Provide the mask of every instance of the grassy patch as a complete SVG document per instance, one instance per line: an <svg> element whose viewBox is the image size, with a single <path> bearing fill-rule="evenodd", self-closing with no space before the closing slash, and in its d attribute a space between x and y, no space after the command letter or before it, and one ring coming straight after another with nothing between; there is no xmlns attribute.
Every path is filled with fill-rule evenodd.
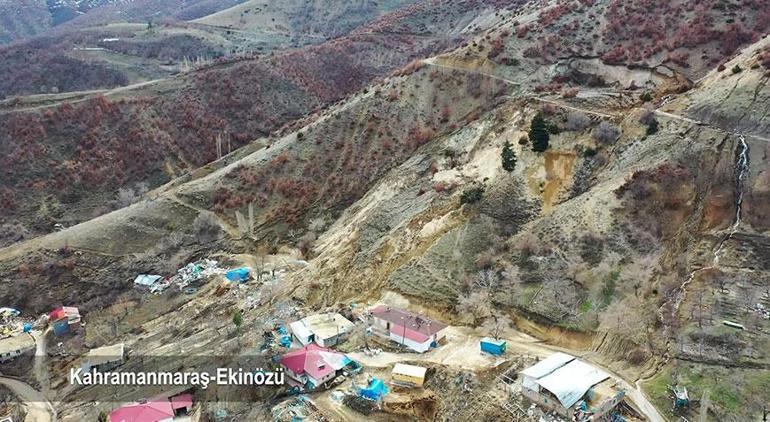
<svg viewBox="0 0 770 422"><path fill-rule="evenodd" d="M652 402L667 415L671 415L672 402L668 385L679 385L687 388L691 400L701 400L705 393L712 408L719 415L744 415L750 417L761 409L754 408L754 398L761 397L770 390L770 374L758 371L728 369L719 367L699 365L690 363L680 363L674 366L668 366L654 377L643 384L643 388Z"/></svg>

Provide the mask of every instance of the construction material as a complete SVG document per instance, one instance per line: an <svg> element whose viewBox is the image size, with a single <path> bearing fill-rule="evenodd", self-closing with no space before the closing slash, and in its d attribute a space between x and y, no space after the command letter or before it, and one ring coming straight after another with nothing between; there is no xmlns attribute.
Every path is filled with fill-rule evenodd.
<svg viewBox="0 0 770 422"><path fill-rule="evenodd" d="M391 374L391 384L404 387L421 387L424 385L427 368L399 363L395 364Z"/></svg>

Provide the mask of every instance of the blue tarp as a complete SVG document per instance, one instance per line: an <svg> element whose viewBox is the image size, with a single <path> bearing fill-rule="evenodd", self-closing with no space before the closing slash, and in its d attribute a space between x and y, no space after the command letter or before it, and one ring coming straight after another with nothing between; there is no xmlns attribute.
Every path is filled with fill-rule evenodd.
<svg viewBox="0 0 770 422"><path fill-rule="evenodd" d="M239 268L237 269L231 270L226 273L226 278L230 281L237 281L244 282L249 280L250 274L250 270L247 268Z"/></svg>
<svg viewBox="0 0 770 422"><path fill-rule="evenodd" d="M61 335L69 333L70 329L68 320L65 318L62 319L53 323L53 330L55 335Z"/></svg>
<svg viewBox="0 0 770 422"><path fill-rule="evenodd" d="M291 336L289 335L284 335L280 337L280 341L279 342L281 346L289 348L292 344Z"/></svg>
<svg viewBox="0 0 770 422"><path fill-rule="evenodd" d="M23 332L28 333L32 331L33 325L33 324L28 322L23 324Z"/></svg>
<svg viewBox="0 0 770 422"><path fill-rule="evenodd" d="M362 388L359 392L360 396L367 399L376 401L380 399L389 393L389 391L387 387L381 379L375 378L370 381L368 388Z"/></svg>

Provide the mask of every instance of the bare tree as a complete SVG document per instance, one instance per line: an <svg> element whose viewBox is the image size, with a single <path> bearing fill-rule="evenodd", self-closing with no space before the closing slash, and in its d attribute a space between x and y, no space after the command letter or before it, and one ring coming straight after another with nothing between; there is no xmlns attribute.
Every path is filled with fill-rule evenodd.
<svg viewBox="0 0 770 422"><path fill-rule="evenodd" d="M509 316L505 315L500 315L496 314L489 318L484 321L482 325L482 329L487 332L495 339L499 339L502 334L512 326L512 321Z"/></svg>
<svg viewBox="0 0 770 422"><path fill-rule="evenodd" d="M475 291L475 292L459 297L456 309L459 313L468 315L473 319L474 323L482 319L491 315L491 305L489 299L489 293L486 291Z"/></svg>
<svg viewBox="0 0 770 422"><path fill-rule="evenodd" d="M223 232L221 227L214 214L210 212L201 212L195 219L192 224L192 229L198 243L208 243L216 240L220 238Z"/></svg>
<svg viewBox="0 0 770 422"><path fill-rule="evenodd" d="M300 250L303 256L307 257L309 253L312 249L317 238L315 232L309 231L298 240L297 246Z"/></svg>
<svg viewBox="0 0 770 422"><path fill-rule="evenodd" d="M320 216L311 220L308 226L308 229L316 233L323 233L326 228L328 223L325 217Z"/></svg>
<svg viewBox="0 0 770 422"><path fill-rule="evenodd" d="M523 281L518 266L513 265L507 265L502 274L501 288L506 292L507 292L510 298L510 304L513 305L517 304L517 299L521 293Z"/></svg>
<svg viewBox="0 0 770 422"><path fill-rule="evenodd" d="M567 130L572 131L581 131L588 127L591 122L587 115L579 111L574 111L569 113L567 117L566 126Z"/></svg>
<svg viewBox="0 0 770 422"><path fill-rule="evenodd" d="M477 271L472 280L472 288L487 291L490 295L499 285L499 280L497 274L493 270L489 269Z"/></svg>
<svg viewBox="0 0 770 422"><path fill-rule="evenodd" d="M620 138L621 132L619 127L607 121L603 121L593 130L592 136L596 141L602 144L609 145L613 144Z"/></svg>

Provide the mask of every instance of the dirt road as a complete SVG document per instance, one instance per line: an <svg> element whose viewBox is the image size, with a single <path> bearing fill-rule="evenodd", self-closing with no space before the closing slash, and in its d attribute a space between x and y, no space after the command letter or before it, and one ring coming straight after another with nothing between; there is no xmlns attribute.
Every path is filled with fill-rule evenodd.
<svg viewBox="0 0 770 422"><path fill-rule="evenodd" d="M75 91L52 95L47 94L25 97L31 99L39 100L41 102L25 107L14 107L10 100L6 100L0 103L0 113L11 113L27 111L40 110L58 106L64 103L70 104L74 104L86 101L94 98L99 95L110 96L125 92L142 88L170 79L171 78L161 78L109 89L105 89L81 91Z"/></svg>
<svg viewBox="0 0 770 422"><path fill-rule="evenodd" d="M0 376L0 384L4 385L12 391L25 406L27 411L25 422L57 422L56 413L52 405L44 396L44 395L27 384L19 380L12 378L8 378Z"/></svg>

